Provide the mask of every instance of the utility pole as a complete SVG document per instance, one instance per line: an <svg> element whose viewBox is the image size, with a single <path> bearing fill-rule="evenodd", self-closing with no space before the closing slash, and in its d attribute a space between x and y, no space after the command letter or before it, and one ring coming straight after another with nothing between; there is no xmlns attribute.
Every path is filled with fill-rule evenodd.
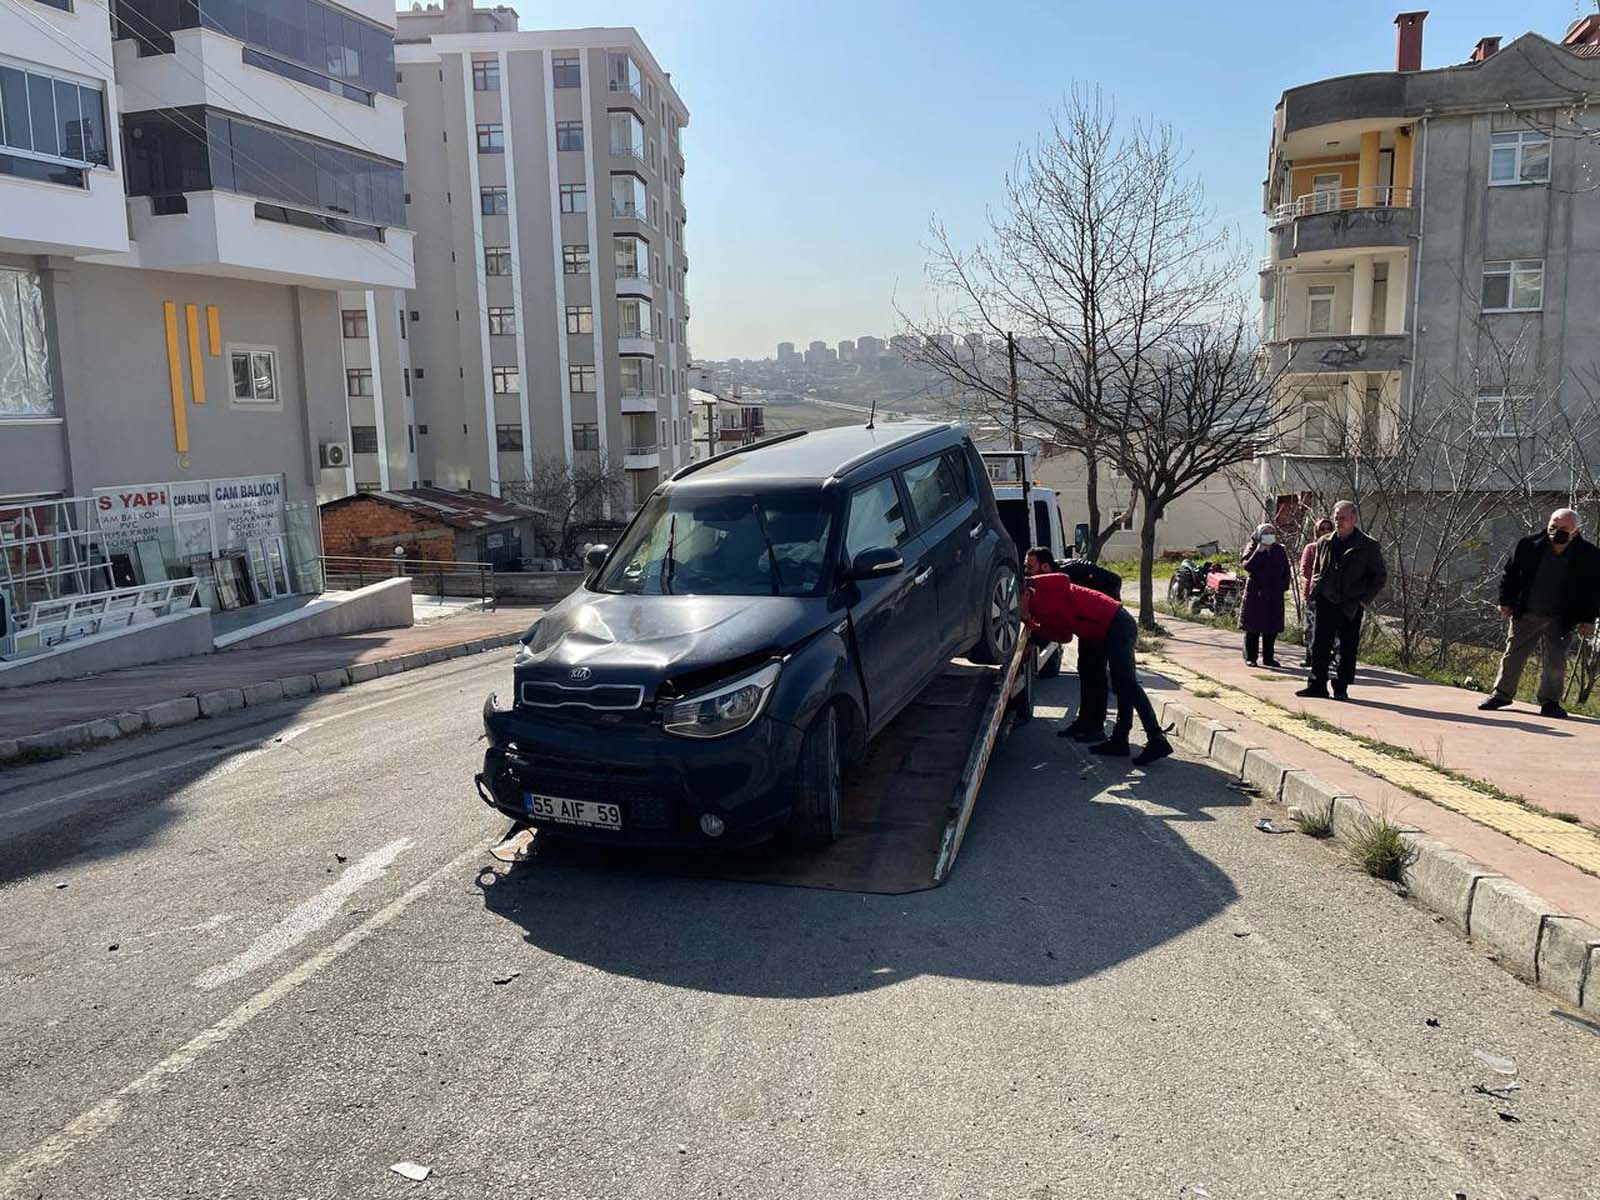
<svg viewBox="0 0 1600 1200"><path fill-rule="evenodd" d="M1016 361L1016 349L1014 336L1008 331L1006 338L1009 367L1009 394L1011 406L1012 426L1012 449L1017 452L1023 449L1020 428L1019 394Z"/></svg>

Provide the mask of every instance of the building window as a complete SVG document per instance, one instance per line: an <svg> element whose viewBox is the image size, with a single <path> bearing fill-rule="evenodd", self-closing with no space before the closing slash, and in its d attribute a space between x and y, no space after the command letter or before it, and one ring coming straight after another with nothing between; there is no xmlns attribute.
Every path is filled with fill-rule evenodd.
<svg viewBox="0 0 1600 1200"><path fill-rule="evenodd" d="M596 373L594 365L580 364L569 365L569 390L574 393L593 393L596 389Z"/></svg>
<svg viewBox="0 0 1600 1200"><path fill-rule="evenodd" d="M609 112L610 151L613 155L644 160L644 126L634 114L624 111Z"/></svg>
<svg viewBox="0 0 1600 1200"><path fill-rule="evenodd" d="M635 278L648 281L651 276L649 266L650 256L648 243L644 239L634 236L623 236L613 238L615 270L618 278Z"/></svg>
<svg viewBox="0 0 1600 1200"><path fill-rule="evenodd" d="M342 332L343 337L347 339L366 339L369 335L368 317L366 311L362 309L354 310L341 310Z"/></svg>
<svg viewBox="0 0 1600 1200"><path fill-rule="evenodd" d="M584 150L583 127L582 121L557 121L556 126L557 151L580 151Z"/></svg>
<svg viewBox="0 0 1600 1200"><path fill-rule="evenodd" d="M520 375L517 367L503 366L494 366L492 370L492 392L497 395L514 394L520 392Z"/></svg>
<svg viewBox="0 0 1600 1200"><path fill-rule="evenodd" d="M354 397L369 397L374 395L373 371L369 369L347 369L347 395Z"/></svg>
<svg viewBox="0 0 1600 1200"><path fill-rule="evenodd" d="M590 271L590 259L589 248L587 244L569 244L563 246L562 252L563 272L568 275L585 274Z"/></svg>
<svg viewBox="0 0 1600 1200"><path fill-rule="evenodd" d="M659 201L652 197L649 201L649 222L652 228L660 228L660 216Z"/></svg>
<svg viewBox="0 0 1600 1200"><path fill-rule="evenodd" d="M405 309L400 309L398 312L399 333L402 340L407 340L407 319Z"/></svg>
<svg viewBox="0 0 1600 1200"><path fill-rule="evenodd" d="M263 347L230 349L234 401L243 404L274 404L278 402L276 383L276 363L275 350Z"/></svg>
<svg viewBox="0 0 1600 1200"><path fill-rule="evenodd" d="M409 368L402 368L402 374L404 395L410 397L412 393L411 390L411 372Z"/></svg>
<svg viewBox="0 0 1600 1200"><path fill-rule="evenodd" d="M559 189L560 211L565 214L581 214L587 212L586 184L562 184Z"/></svg>
<svg viewBox="0 0 1600 1200"><path fill-rule="evenodd" d="M490 123L476 125L477 150L481 154L504 154L504 138L503 125L498 123Z"/></svg>
<svg viewBox="0 0 1600 1200"><path fill-rule="evenodd" d="M557 88L577 88L581 86L581 78L579 58L575 55L555 55L552 59L553 86Z"/></svg>
<svg viewBox="0 0 1600 1200"><path fill-rule="evenodd" d="M1532 409L1532 398L1529 394L1509 392L1503 390L1480 390L1477 395L1473 412L1473 434L1480 438L1515 438L1526 436Z"/></svg>
<svg viewBox="0 0 1600 1200"><path fill-rule="evenodd" d="M413 370L413 376L416 380L420 381L424 379L425 375L424 369L420 367L415 367Z"/></svg>
<svg viewBox="0 0 1600 1200"><path fill-rule="evenodd" d="M573 450L599 450L599 438L598 423L577 423L572 426Z"/></svg>
<svg viewBox="0 0 1600 1200"><path fill-rule="evenodd" d="M516 331L515 307L488 307L488 331L490 335L514 335Z"/></svg>
<svg viewBox="0 0 1600 1200"><path fill-rule="evenodd" d="M566 329L568 334L593 334L593 311L591 306L582 306L567 306L566 311Z"/></svg>
<svg viewBox="0 0 1600 1200"><path fill-rule="evenodd" d="M34 272L0 269L0 420L9 417L50 416L55 414L54 392L41 276Z"/></svg>
<svg viewBox="0 0 1600 1200"><path fill-rule="evenodd" d="M520 424L496 424L496 445L498 451L507 452L520 452L523 448L523 431Z"/></svg>
<svg viewBox="0 0 1600 1200"><path fill-rule="evenodd" d="M351 447L353 453L376 454L379 450L379 445L376 425L351 425Z"/></svg>
<svg viewBox="0 0 1600 1200"><path fill-rule="evenodd" d="M473 87L475 91L500 91L500 76L498 60L475 60L472 64Z"/></svg>
<svg viewBox="0 0 1600 1200"><path fill-rule="evenodd" d="M1549 135L1541 131L1523 131L1491 134L1490 184L1496 186L1546 182L1550 180L1551 156L1551 140Z"/></svg>
<svg viewBox="0 0 1600 1200"><path fill-rule="evenodd" d="M649 301L632 297L619 299L618 304L619 329L618 336L629 338L642 338L651 336L653 329L653 312Z"/></svg>
<svg viewBox="0 0 1600 1200"><path fill-rule="evenodd" d="M8 152L0 152L0 173L31 180L77 187L87 187L87 169L93 165L110 165L102 91L40 73L0 65L0 126L4 126L0 143Z"/></svg>
<svg viewBox="0 0 1600 1200"><path fill-rule="evenodd" d="M483 215L506 215L509 211L508 189L504 187L482 187L480 191L481 211Z"/></svg>
<svg viewBox="0 0 1600 1200"><path fill-rule="evenodd" d="M416 451L416 431L413 425L407 425L408 443L408 452L414 454Z"/></svg>
<svg viewBox="0 0 1600 1200"><path fill-rule="evenodd" d="M1485 311L1536 311L1542 308L1544 265L1542 260L1485 261L1483 273L1482 306Z"/></svg>
<svg viewBox="0 0 1600 1200"><path fill-rule="evenodd" d="M509 276L511 272L511 253L509 248L501 247L486 247L484 252L485 260L485 274L491 276Z"/></svg>
<svg viewBox="0 0 1600 1200"><path fill-rule="evenodd" d="M647 212L646 189L643 179L631 174L612 174L611 180L612 214L614 218L620 218L644 220Z"/></svg>
<svg viewBox="0 0 1600 1200"><path fill-rule="evenodd" d="M631 94L636 97L642 97L640 73L637 66L626 53L610 53L608 57L608 69L609 91L613 93Z"/></svg>
<svg viewBox="0 0 1600 1200"><path fill-rule="evenodd" d="M1331 285L1321 285L1308 288L1307 334L1312 335L1325 335L1331 333L1332 327L1335 288Z"/></svg>

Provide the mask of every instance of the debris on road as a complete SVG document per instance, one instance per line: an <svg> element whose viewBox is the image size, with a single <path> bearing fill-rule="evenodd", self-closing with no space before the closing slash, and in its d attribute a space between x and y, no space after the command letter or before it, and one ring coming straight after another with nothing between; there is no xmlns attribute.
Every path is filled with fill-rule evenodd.
<svg viewBox="0 0 1600 1200"><path fill-rule="evenodd" d="M432 1168L409 1161L404 1161L391 1165L390 1170L409 1180L418 1182L426 1180L431 1173Z"/></svg>
<svg viewBox="0 0 1600 1200"><path fill-rule="evenodd" d="M1441 1023L1439 1019L1434 1017L1430 1017L1425 1020L1425 1025L1431 1028L1441 1028Z"/></svg>
<svg viewBox="0 0 1600 1200"><path fill-rule="evenodd" d="M496 986L508 984L520 976L520 971L512 971L506 976L499 978L494 978L492 981Z"/></svg>
<svg viewBox="0 0 1600 1200"><path fill-rule="evenodd" d="M1254 824L1254 828L1259 831L1274 834L1287 834L1293 832L1293 830L1276 826L1269 818L1263 817L1258 819Z"/></svg>
<svg viewBox="0 0 1600 1200"><path fill-rule="evenodd" d="M524 861L531 855L536 832L530 825L511 829L500 843L491 848L490 855L498 861L508 863L516 863Z"/></svg>
<svg viewBox="0 0 1600 1200"><path fill-rule="evenodd" d="M342 864L348 861L348 857L341 853L335 852L336 861Z"/></svg>
<svg viewBox="0 0 1600 1200"><path fill-rule="evenodd" d="M1480 1049L1475 1049L1472 1056L1489 1069L1497 1074L1514 1077L1517 1073L1517 1064L1513 1059L1496 1055Z"/></svg>
<svg viewBox="0 0 1600 1200"><path fill-rule="evenodd" d="M108 946L108 952L114 952L118 951L120 947L118 943L113 943Z"/></svg>
<svg viewBox="0 0 1600 1200"><path fill-rule="evenodd" d="M68 882L57 882L54 886L56 890L64 889L68 887Z"/></svg>
<svg viewBox="0 0 1600 1200"><path fill-rule="evenodd" d="M1503 1110L1499 1110L1497 1114L1501 1121L1509 1123L1520 1123L1521 1118L1510 1112Z"/></svg>

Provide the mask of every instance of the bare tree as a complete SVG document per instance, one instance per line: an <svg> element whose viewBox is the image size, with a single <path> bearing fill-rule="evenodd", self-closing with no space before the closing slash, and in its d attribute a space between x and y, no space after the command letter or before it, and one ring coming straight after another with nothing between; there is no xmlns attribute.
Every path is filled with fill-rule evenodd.
<svg viewBox="0 0 1600 1200"><path fill-rule="evenodd" d="M616 460L580 452L570 463L560 456L535 457L529 480L504 483L503 492L507 497L541 512L535 531L551 555L568 559L576 557L580 536L586 532L611 533L621 526L616 516L625 511L625 474Z"/></svg>
<svg viewBox="0 0 1600 1200"><path fill-rule="evenodd" d="M1125 512L1108 521L1099 497L1102 468L1122 466L1121 414L1151 365L1231 303L1242 268L1228 233L1217 226L1181 143L1167 124L1120 121L1112 103L1095 90L1078 87L1052 115L1050 128L1007 176L1001 208L989 215L987 235L971 248L960 248L937 220L932 225L927 274L933 296L928 316L919 321L899 313L912 341L908 354L947 380L954 400L976 416L1018 433L1025 427L1083 458L1086 472L1090 556L1096 558Z"/></svg>

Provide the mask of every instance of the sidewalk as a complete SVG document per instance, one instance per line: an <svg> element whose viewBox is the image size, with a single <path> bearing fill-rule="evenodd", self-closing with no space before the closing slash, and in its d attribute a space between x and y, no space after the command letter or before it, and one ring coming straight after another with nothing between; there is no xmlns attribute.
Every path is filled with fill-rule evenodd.
<svg viewBox="0 0 1600 1200"><path fill-rule="evenodd" d="M1471 777L1544 810L1574 815L1591 827L1600 827L1600 790L1595 773L1600 761L1600 722L1578 718L1552 721L1521 705L1494 713L1477 712L1478 694L1381 669L1362 667L1347 702L1298 698L1293 693L1304 681L1303 672L1248 667L1242 660L1240 634L1163 617L1170 634L1146 665L1172 682L1153 686L1151 694L1181 686L1186 707L1251 736L1255 745L1367 802L1369 810L1389 809L1398 823L1424 832L1530 889L1570 914L1600 925L1600 836L1588 829L1470 788L1450 775ZM1350 734L1411 751L1421 762L1384 755ZM1285 646L1280 661L1298 662L1301 648ZM1320 719L1315 726L1301 714Z"/></svg>
<svg viewBox="0 0 1600 1200"><path fill-rule="evenodd" d="M217 693L232 695L259 685L270 690L275 681L328 675L327 682L338 686L447 657L513 642L544 610L535 608L503 608L493 612L472 612L403 629L377 630L253 650L228 651L26 687L0 690L0 747L13 740L117 718L175 701L180 702ZM225 698L224 707L240 707L247 701L241 696L237 704ZM318 680L303 690L319 690L323 684ZM100 739L87 734L82 741Z"/></svg>

